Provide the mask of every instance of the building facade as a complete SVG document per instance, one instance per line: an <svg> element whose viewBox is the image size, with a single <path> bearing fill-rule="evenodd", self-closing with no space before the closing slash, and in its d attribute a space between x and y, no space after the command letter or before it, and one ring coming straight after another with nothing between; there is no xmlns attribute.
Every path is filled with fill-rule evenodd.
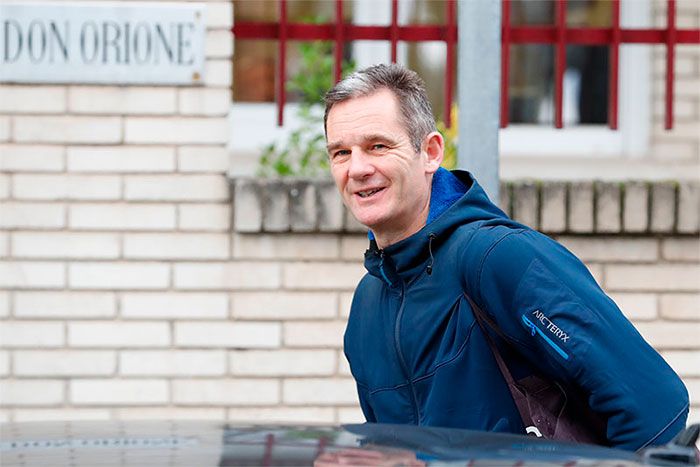
<svg viewBox="0 0 700 467"><path fill-rule="evenodd" d="M229 122L243 117L230 115L233 45L230 33L234 15L231 1L206 2L206 60L203 86L1 84L0 92L0 421L160 418L205 419L263 422L339 423L361 420L354 385L342 352L342 336L353 289L363 274L362 256L367 244L364 230L349 217L329 180L264 180L230 175L240 162L230 142L247 137ZM663 354L688 385L693 406L691 418L700 421L700 99L700 50L696 46L678 48L675 130L662 130L664 52L654 47L650 79L649 145L644 156L630 159L504 159L501 205L515 218L552 235L578 255L649 342ZM700 28L700 12L694 0L679 2L679 27ZM662 26L665 4L654 3L653 15Z"/></svg>

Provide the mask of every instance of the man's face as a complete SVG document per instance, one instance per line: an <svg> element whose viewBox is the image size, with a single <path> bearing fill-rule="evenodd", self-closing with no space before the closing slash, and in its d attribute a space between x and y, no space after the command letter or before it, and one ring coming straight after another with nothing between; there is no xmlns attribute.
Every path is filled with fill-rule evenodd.
<svg viewBox="0 0 700 467"><path fill-rule="evenodd" d="M326 126L331 172L345 204L351 211L358 221L372 230L381 246L396 242L418 231L424 224L428 214L431 175L440 165L430 161L425 151L416 152L404 127L400 122L398 102L392 92L387 89L382 89L368 96L351 99L334 105L329 112Z"/></svg>

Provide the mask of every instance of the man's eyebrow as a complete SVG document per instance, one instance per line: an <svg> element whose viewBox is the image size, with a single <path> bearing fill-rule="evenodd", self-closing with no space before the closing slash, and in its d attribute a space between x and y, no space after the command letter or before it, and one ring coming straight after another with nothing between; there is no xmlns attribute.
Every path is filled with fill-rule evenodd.
<svg viewBox="0 0 700 467"><path fill-rule="evenodd" d="M395 141L392 137L386 134L380 133L372 133L374 134L363 135L361 138L362 143L365 144L374 141L380 141L392 143ZM347 144L342 141L338 141L336 142L332 142L327 145L327 151L330 152L334 150L347 145Z"/></svg>

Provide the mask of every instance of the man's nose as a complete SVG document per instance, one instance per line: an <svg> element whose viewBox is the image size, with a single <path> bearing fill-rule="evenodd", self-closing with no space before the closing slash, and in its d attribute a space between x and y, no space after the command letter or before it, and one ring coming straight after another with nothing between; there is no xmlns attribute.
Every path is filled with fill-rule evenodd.
<svg viewBox="0 0 700 467"><path fill-rule="evenodd" d="M364 178L373 174L375 170L372 158L362 150L357 149L353 149L351 154L349 168L348 176L355 179Z"/></svg>

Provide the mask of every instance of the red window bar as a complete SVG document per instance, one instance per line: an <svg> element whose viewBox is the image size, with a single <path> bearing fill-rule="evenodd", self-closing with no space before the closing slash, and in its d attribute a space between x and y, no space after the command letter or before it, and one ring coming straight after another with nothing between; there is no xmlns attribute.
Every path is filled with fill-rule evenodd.
<svg viewBox="0 0 700 467"><path fill-rule="evenodd" d="M570 28L566 26L566 0L556 0L555 25L512 27L510 20L511 0L502 0L501 73L501 94L500 124L503 129L509 124L508 105L508 86L510 50L510 44L553 44L555 56L555 128L563 128L563 77L566 66L566 45L608 45L610 50L609 100L608 121L611 129L618 129L618 100L619 52L620 44L664 44L666 49L665 103L665 129L673 129L673 114L675 49L678 44L700 44L700 29L676 29L676 0L667 0L667 24L665 29L621 29L620 24L620 0L611 0L612 26L608 28ZM447 126L451 126L450 111L453 99L452 91L455 62L455 46L457 39L456 0L446 0L447 25L398 25L398 0L391 0L391 24L387 26L363 26L344 23L342 19L342 0L336 0L336 15L334 23L318 24L288 23L287 18L287 0L279 0L279 22L237 22L232 30L237 39L277 39L279 43L277 88L278 124L283 125L283 110L285 105L286 45L287 40L334 40L335 80L340 80L342 52L345 43L356 40L388 40L391 44L391 61L396 62L398 41L416 42L425 41L444 41L447 47L446 58L444 119Z"/></svg>

